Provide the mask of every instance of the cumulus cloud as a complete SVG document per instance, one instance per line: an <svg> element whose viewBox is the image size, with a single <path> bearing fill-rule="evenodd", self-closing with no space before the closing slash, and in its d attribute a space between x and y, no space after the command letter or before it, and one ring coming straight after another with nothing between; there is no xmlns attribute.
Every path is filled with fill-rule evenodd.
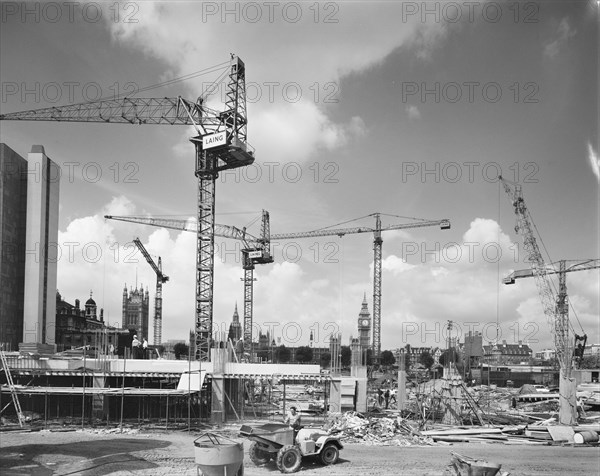
<svg viewBox="0 0 600 476"><path fill-rule="evenodd" d="M405 110L410 120L411 119L416 120L421 118L421 114L420 111L417 106L411 105L407 106L406 106Z"/></svg>
<svg viewBox="0 0 600 476"><path fill-rule="evenodd" d="M365 16L361 5L350 3L341 4L334 12L324 5L318 19L314 8L302 4L299 21L291 22L280 4L269 13L267 5L255 4L252 11L242 3L228 5L225 13L225 3L210 3L210 7L179 3L176 8L156 2L139 3L135 23L106 22L114 41L126 46L139 49L148 56L165 62L165 80L187 74L227 61L229 51L236 45L236 52L246 62L249 124L249 140L267 161L303 160L323 148L330 150L347 145L354 138L361 137L368 132L362 119L357 116L333 121L328 114L328 107L341 99L340 83L343 76L378 64L397 48L411 44L418 37L419 51L429 51L441 39L437 31L444 28L442 24L424 25L415 14L399 24L398 18L402 18L402 4L385 4L389 14L379 18ZM187 88L192 99L219 75L196 76L182 84L178 89ZM354 33L357 28L371 30L373 36L369 42L362 41ZM225 91L220 89L220 94L211 97L208 105L221 107ZM175 146L176 154L182 154L183 141ZM215 47L214 38L222 39L217 43L221 48ZM256 35L257 27L261 28L261 35Z"/></svg>
<svg viewBox="0 0 600 476"><path fill-rule="evenodd" d="M304 162L314 153L321 149L330 150L345 146L353 140L360 138L365 134L366 126L360 117L354 117L346 124L338 124L333 122L313 103L306 101L301 101L297 103L287 103L267 109L262 110L256 115L251 143L258 150L262 161L279 162Z"/></svg>
<svg viewBox="0 0 600 476"><path fill-rule="evenodd" d="M495 339L497 320L501 337L509 342L529 340L535 350L552 345L550 331L542 310L534 281L525 279L512 286L501 285L499 280L515 269L527 268L520 260L514 261L513 244L493 219L474 219L462 235L464 243L457 244L462 254L459 259L448 259L448 255L431 253L432 245L428 242L426 254L384 255L382 266L382 345L384 349L401 347L405 345L444 346L447 337L445 327L448 320L455 321L454 333L462 335L470 330L484 333L485 342ZM95 214L73 220L58 235L63 252L58 264L58 286L64 299L72 303L75 299L86 300L91 289L99 306L105 308L105 318L110 324L119 326L121 322L121 298L124 285L148 288L151 298L151 320L154 314L155 274L131 242L131 236L138 236L154 259L161 255L163 270L171 279L163 287L163 339L184 339L194 324L196 238L194 233L170 231L122 222L104 221L105 212L117 214L136 214L136 206L126 197L115 197ZM342 332L344 342L357 333L357 319L365 292L372 313L372 261L362 269L353 267L353 259L364 254L364 241L357 250L348 242L343 258L332 263L314 262L312 251L315 243L306 242L310 259L284 259L276 252L276 263L257 267L254 273L254 333L270 331L276 342L291 345L307 344L311 330L317 345L325 346L331 334ZM227 333L236 302L242 319L243 313L243 272L237 252L216 254L214 273L214 328ZM593 270L569 274L570 301L578 308L578 317L591 340L598 340L597 329L599 272ZM491 244L504 253L498 262L495 253L484 254L484 244ZM230 244L226 250L236 249Z"/></svg>
<svg viewBox="0 0 600 476"><path fill-rule="evenodd" d="M545 43L544 50L544 55L551 59L555 57L559 53L562 48L569 40L575 36L577 32L569 25L569 21L567 17L563 17L558 25L556 38L552 40Z"/></svg>
<svg viewBox="0 0 600 476"><path fill-rule="evenodd" d="M600 160L596 151L595 151L592 146L588 141L588 157L592 170L598 181L600 181Z"/></svg>

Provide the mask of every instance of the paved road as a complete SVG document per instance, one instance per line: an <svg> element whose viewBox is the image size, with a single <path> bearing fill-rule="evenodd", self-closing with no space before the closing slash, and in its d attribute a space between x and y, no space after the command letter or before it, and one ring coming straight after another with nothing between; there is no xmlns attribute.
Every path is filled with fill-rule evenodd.
<svg viewBox="0 0 600 476"><path fill-rule="evenodd" d="M24 475L61 475L101 476L105 475L184 476L197 474L194 458L194 433L179 432L126 433L122 434L79 430L71 432L57 432L43 431L30 433L10 432L1 434L0 469L1 476ZM308 461L297 474L304 476L389 476L444 475L444 469L450 460L450 450L467 456L502 464L502 470L510 472L511 476L596 475L600 464L600 451L598 447L522 446L496 444L460 444L449 446L421 447L382 447L348 444L342 452L340 462L329 468ZM256 468L245 454L245 476L280 475L274 465ZM247 454L248 443L244 446Z"/></svg>

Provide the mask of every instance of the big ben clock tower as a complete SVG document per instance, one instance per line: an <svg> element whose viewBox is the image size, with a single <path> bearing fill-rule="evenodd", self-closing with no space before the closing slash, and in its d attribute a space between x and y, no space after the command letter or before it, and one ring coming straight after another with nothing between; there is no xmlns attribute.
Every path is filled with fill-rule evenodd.
<svg viewBox="0 0 600 476"><path fill-rule="evenodd" d="M366 293L365 293L358 319L359 342L361 346L364 351L370 347L370 341L371 319L366 298Z"/></svg>

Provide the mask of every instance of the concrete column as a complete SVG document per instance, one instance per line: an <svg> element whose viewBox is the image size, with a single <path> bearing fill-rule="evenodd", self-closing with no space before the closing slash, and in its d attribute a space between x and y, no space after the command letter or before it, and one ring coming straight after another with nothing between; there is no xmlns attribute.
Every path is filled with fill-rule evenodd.
<svg viewBox="0 0 600 476"><path fill-rule="evenodd" d="M329 404L331 412L341 412L341 377L337 377L333 376L331 380L330 387Z"/></svg>
<svg viewBox="0 0 600 476"><path fill-rule="evenodd" d="M212 386L211 413L211 423L214 424L219 425L225 422L225 398L224 377L221 375L214 375L213 373L211 388Z"/></svg>
<svg viewBox="0 0 600 476"><path fill-rule="evenodd" d="M356 412L364 412L368 411L367 394L367 384L368 380L365 374L365 377L356 379L357 384L356 387ZM364 366L365 373L366 375L366 369Z"/></svg>
<svg viewBox="0 0 600 476"><path fill-rule="evenodd" d="M405 354L400 354L400 358L398 376L397 402L397 407L400 411L404 409L406 404L407 397L406 392L406 382L405 359Z"/></svg>
<svg viewBox="0 0 600 476"><path fill-rule="evenodd" d="M571 426L577 424L576 393L576 384L575 380L564 376L561 370L559 384L559 423L562 425L567 425ZM572 406L574 402L576 406Z"/></svg>
<svg viewBox="0 0 600 476"><path fill-rule="evenodd" d="M92 412L93 418L100 419L104 419L106 415L107 409L108 399L104 399L104 395L94 394L92 401ZM94 375L92 381L93 379L93 388L104 388L106 383L106 378L103 376L98 376Z"/></svg>

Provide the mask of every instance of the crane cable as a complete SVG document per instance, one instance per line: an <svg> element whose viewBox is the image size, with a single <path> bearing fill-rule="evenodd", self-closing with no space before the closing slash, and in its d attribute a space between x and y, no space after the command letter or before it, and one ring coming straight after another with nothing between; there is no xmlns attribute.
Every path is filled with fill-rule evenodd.
<svg viewBox="0 0 600 476"><path fill-rule="evenodd" d="M497 344L499 340L499 325L500 303L500 284L501 280L500 273L500 258L497 261L497 275L496 280L497 288L496 292L497 296L496 301L496 340L495 344ZM500 228L501 204L500 204L502 197L502 185L499 179L498 182L498 204L497 217L498 215L497 240L498 246L500 246Z"/></svg>
<svg viewBox="0 0 600 476"><path fill-rule="evenodd" d="M427 221L434 221L421 218L412 217L408 217L397 215L381 213L372 213L361 217L355 218L335 224L321 228L311 231L321 231L347 224L356 221L375 216L378 214L384 216L413 220L426 222Z"/></svg>
<svg viewBox="0 0 600 476"><path fill-rule="evenodd" d="M154 84L137 89L131 93L124 92L120 94L99 98L89 102L96 102L121 99L135 96L142 92L148 91L171 85L192 79L218 71L223 70L220 76L207 89L201 98L204 99L208 96L213 84L219 84L227 75L229 62L225 62L210 67Z"/></svg>
<svg viewBox="0 0 600 476"><path fill-rule="evenodd" d="M532 224L540 241L545 252L548 257L549 262L553 262L543 240L535 223L531 215L527 209L528 217ZM574 309L569 300L568 303L569 306L573 311L582 333L586 333L585 332L579 319L577 314ZM571 322L571 319L569 319L568 322L570 328L573 333L575 333L575 328ZM550 281L552 286L554 289L556 295L558 295L559 290L557 290L554 282Z"/></svg>

